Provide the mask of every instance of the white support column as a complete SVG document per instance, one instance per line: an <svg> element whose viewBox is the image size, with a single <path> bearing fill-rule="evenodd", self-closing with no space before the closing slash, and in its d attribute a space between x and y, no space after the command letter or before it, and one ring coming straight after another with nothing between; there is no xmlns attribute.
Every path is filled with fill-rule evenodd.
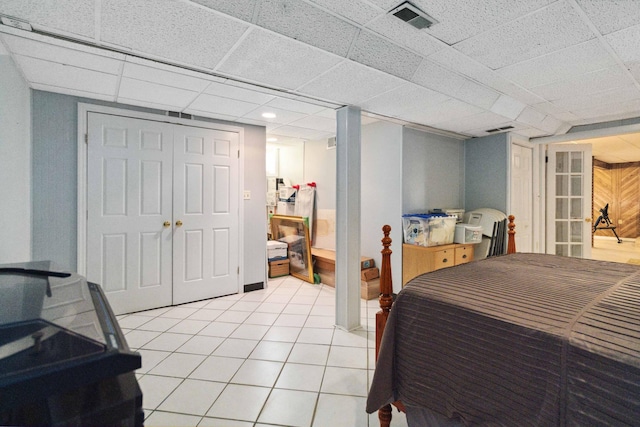
<svg viewBox="0 0 640 427"><path fill-rule="evenodd" d="M336 326L348 330L352 330L360 327L360 241L361 177L361 111L359 107L348 106L337 109L336 165L336 267L335 271L336 285Z"/></svg>

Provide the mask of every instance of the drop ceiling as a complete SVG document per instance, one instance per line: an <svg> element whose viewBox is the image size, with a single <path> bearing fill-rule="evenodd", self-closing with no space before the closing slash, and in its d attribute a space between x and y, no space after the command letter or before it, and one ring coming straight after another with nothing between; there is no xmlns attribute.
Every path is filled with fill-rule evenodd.
<svg viewBox="0 0 640 427"><path fill-rule="evenodd" d="M0 15L30 26L32 31L13 27L7 18L0 26L0 54L10 54L30 88L264 126L270 136L318 140L335 134L335 109L343 105L356 105L372 115L436 129L463 137L486 136L487 130L512 126L512 131L529 138L562 134L574 126L640 117L640 1L625 0L485 0L481 1L415 0L411 2L438 22L421 31L387 13L403 2L396 0L102 0L0 0ZM623 136L602 141L611 158L640 161L640 155L624 154L624 147L639 150L638 137ZM276 118L264 119L262 112L275 112Z"/></svg>

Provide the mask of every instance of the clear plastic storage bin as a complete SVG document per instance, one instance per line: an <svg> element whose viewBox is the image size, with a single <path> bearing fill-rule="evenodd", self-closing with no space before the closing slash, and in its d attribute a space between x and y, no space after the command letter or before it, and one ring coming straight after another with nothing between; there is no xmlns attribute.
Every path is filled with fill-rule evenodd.
<svg viewBox="0 0 640 427"><path fill-rule="evenodd" d="M442 214L411 214L403 216L403 230L405 243L423 246L435 246L453 243L455 231L456 217Z"/></svg>

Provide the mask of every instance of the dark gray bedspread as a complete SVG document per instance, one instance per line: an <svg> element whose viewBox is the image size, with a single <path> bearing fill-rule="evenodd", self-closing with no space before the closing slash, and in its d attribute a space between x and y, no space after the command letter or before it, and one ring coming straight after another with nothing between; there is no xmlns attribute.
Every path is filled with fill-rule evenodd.
<svg viewBox="0 0 640 427"><path fill-rule="evenodd" d="M408 405L425 408L461 421L464 425L521 426L551 426L640 425L640 268L636 266L539 254L514 254L484 260L419 276L406 285L397 298L388 321L367 403L367 411L372 412L387 403L399 399Z"/></svg>

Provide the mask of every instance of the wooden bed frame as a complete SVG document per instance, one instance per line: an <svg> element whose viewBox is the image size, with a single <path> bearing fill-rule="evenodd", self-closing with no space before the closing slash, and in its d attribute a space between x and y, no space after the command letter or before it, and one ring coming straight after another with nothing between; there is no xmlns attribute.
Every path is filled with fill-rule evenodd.
<svg viewBox="0 0 640 427"><path fill-rule="evenodd" d="M392 240L389 236L391 229L390 225L385 225L382 229L384 236L382 240L383 250L381 251L382 255L382 262L380 272L380 293L379 301L381 310L376 313L376 351L375 355L377 361L381 341L383 334L393 303L393 291L391 269L391 256L392 252L390 248ZM508 226L508 237L507 254L516 253L514 216L510 214ZM392 408L390 404L383 407L378 410L378 416L381 427L389 427L392 417ZM398 401L393 403L400 411L405 412L403 403Z"/></svg>

